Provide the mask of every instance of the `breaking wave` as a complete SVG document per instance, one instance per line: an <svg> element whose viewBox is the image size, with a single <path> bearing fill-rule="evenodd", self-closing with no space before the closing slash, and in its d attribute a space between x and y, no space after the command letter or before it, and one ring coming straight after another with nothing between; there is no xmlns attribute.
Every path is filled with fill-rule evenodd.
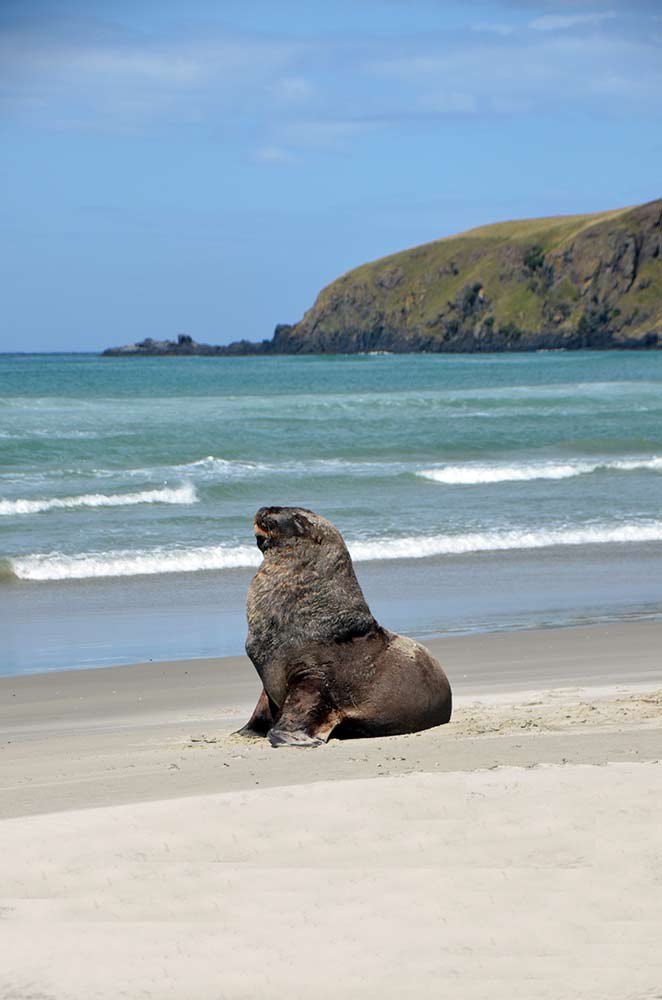
<svg viewBox="0 0 662 1000"><path fill-rule="evenodd" d="M202 486L232 484L270 479L275 476L286 478L299 477L330 478L342 477L361 478L377 478L415 472L416 468L411 462L399 460L326 458L290 459L252 462L209 456L186 463L118 469L100 468L67 470L69 475L85 475L95 479L111 479L128 480L149 478L165 481L176 479L189 480ZM50 477L62 476L61 470L51 470L44 474Z"/></svg>
<svg viewBox="0 0 662 1000"><path fill-rule="evenodd" d="M245 545L235 546L214 546L177 550L159 548L137 551L123 550L104 553L83 553L71 556L58 553L40 554L17 558L11 561L13 573L18 579L38 581L134 576L167 573L186 573L257 566L262 558L256 547Z"/></svg>
<svg viewBox="0 0 662 1000"><path fill-rule="evenodd" d="M165 468L172 473L200 474L213 477L230 478L249 476L264 470L269 471L271 466L263 466L258 463L245 462L220 458L211 455L201 459ZM151 470L136 470L137 473Z"/></svg>
<svg viewBox="0 0 662 1000"><path fill-rule="evenodd" d="M656 457L645 459L618 459L574 460L566 462L548 462L486 465L474 464L450 465L422 470L416 474L420 477L448 485L471 485L534 480L539 479L560 480L593 473L597 471L618 471L625 472L643 470L662 471L662 457Z"/></svg>
<svg viewBox="0 0 662 1000"><path fill-rule="evenodd" d="M218 480L256 478L275 475L324 477L331 476L358 476L389 475L403 471L406 467L403 462L391 461L349 460L338 458L265 462L245 462L220 458L211 455L204 458L184 464L166 467L159 470L142 469L132 470L131 475L153 474L157 471L164 475L185 475L213 481Z"/></svg>
<svg viewBox="0 0 662 1000"><path fill-rule="evenodd" d="M451 535L389 537L349 542L350 553L356 562L382 560L418 559L436 556L467 554L481 552L536 549L559 546L649 542L662 541L662 520L615 525L595 524L573 528L525 529L498 530ZM66 555L57 552L19 557L7 562L7 567L13 576L22 580L47 581L194 572L257 567L263 558L253 545L213 546L177 550L159 549Z"/></svg>
<svg viewBox="0 0 662 1000"><path fill-rule="evenodd" d="M349 548L354 559L358 561L424 558L441 555L456 555L488 551L522 550L561 546L595 544L662 541L662 520L618 525L588 525L576 528L522 529L500 530L453 535L413 536L350 543Z"/></svg>
<svg viewBox="0 0 662 1000"><path fill-rule="evenodd" d="M198 501L195 489L191 484L184 484L179 487L156 489L124 494L89 494L57 498L35 499L0 500L0 516L7 516L38 513L60 509L112 507L142 504L192 504Z"/></svg>

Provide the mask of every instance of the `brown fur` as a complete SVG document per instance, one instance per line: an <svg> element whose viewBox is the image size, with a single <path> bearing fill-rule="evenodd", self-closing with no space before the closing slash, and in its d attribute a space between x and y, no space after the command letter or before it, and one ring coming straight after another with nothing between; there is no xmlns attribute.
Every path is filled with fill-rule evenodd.
<svg viewBox="0 0 662 1000"><path fill-rule="evenodd" d="M248 589L247 612L249 631L246 648L265 687L253 714L240 733L253 736L267 736L273 745L311 746L325 742L331 737L372 736L411 732L448 722L451 715L451 689L443 669L421 644L383 629L372 617L353 570L351 558L339 531L329 521L305 509L272 507L259 510L255 519L256 539L265 559Z"/></svg>

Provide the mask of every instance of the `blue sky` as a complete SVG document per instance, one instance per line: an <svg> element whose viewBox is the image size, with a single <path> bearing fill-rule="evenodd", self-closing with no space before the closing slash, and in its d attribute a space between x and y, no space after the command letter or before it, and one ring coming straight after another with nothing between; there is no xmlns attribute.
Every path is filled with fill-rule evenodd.
<svg viewBox="0 0 662 1000"><path fill-rule="evenodd" d="M590 211L647 201L662 195L662 2L658 0L588 2L442 2L438 0L242 0L19 0L0 4L0 128L4 152L0 161L3 287L0 350L84 350L185 332L206 343L269 338L276 323L297 321L325 283L361 262L476 225L507 218Z"/></svg>

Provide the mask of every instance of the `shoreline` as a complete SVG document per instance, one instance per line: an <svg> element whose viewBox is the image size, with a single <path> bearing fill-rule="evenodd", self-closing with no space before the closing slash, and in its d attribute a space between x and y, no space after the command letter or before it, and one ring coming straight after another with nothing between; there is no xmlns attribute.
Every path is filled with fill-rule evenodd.
<svg viewBox="0 0 662 1000"><path fill-rule="evenodd" d="M475 665L475 656L485 660L484 647L490 648L490 658L502 668L513 643L518 659L510 666L508 678L489 679L473 669L469 688L486 694L506 686L510 690L528 691L531 686L513 687L526 669L521 657L527 650L535 650L541 665L550 670L549 679L552 686L564 686L558 680L570 681L575 679L585 685L604 684L606 668L609 672L610 683L619 683L616 661L627 654L627 644L634 638L643 638L649 645L658 640L662 650L662 608L659 613L634 616L626 622L620 619L584 624L578 623L472 630L428 636L413 636L443 662L447 656L453 657L462 668ZM256 673L245 653L219 656L181 657L65 669L57 667L12 674L0 674L0 693L9 685L31 686L46 678L57 678L63 686L74 684L76 678L87 684L95 675L124 676L125 672L163 670L193 672L208 680L215 670L234 674L245 667L250 677ZM655 649L644 650L638 654L636 670L625 683L634 684L655 682ZM555 674L550 668L555 659L569 654L573 654L575 666ZM610 643L600 649L601 665L595 662L597 652L592 653L590 647L593 640L602 643L606 640ZM461 675L460 686L464 688L467 675ZM579 660L572 650L576 647L581 650ZM662 665L657 674L662 682Z"/></svg>
<svg viewBox="0 0 662 1000"><path fill-rule="evenodd" d="M434 637L444 641L503 632L546 631L603 624L615 625L662 620L659 586L662 544L631 544L624 550L616 544L470 554L412 560L366 561L356 563L357 577L375 618L396 632L416 637ZM230 656L242 653L246 634L245 603L254 568L218 571L65 581L58 583L21 581L4 586L0 612L0 633L4 630L5 648L0 669L5 675L96 668L145 662Z"/></svg>
<svg viewBox="0 0 662 1000"><path fill-rule="evenodd" d="M273 748L264 740L254 742L231 736L249 717L261 690L257 674L247 657L175 661L0 678L0 816L16 816L252 788L427 771L470 771L497 766L530 766L567 761L601 764L607 760L657 759L662 731L661 671L662 623L650 622L551 630L486 634L434 640L426 643L445 666L453 688L454 710L451 724L411 735L334 742L310 752Z"/></svg>

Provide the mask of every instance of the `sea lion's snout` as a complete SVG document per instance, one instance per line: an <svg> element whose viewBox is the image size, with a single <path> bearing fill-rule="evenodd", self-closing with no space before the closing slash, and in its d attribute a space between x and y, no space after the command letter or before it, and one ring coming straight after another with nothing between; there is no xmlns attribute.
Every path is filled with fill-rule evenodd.
<svg viewBox="0 0 662 1000"><path fill-rule="evenodd" d="M255 514L253 527L258 547L263 553L267 548L272 548L289 534L288 525L287 508L275 507L262 507Z"/></svg>
<svg viewBox="0 0 662 1000"><path fill-rule="evenodd" d="M257 545L260 551L263 552L269 547L271 538L270 532L261 524L259 516L261 512L259 511L254 520L253 527Z"/></svg>

